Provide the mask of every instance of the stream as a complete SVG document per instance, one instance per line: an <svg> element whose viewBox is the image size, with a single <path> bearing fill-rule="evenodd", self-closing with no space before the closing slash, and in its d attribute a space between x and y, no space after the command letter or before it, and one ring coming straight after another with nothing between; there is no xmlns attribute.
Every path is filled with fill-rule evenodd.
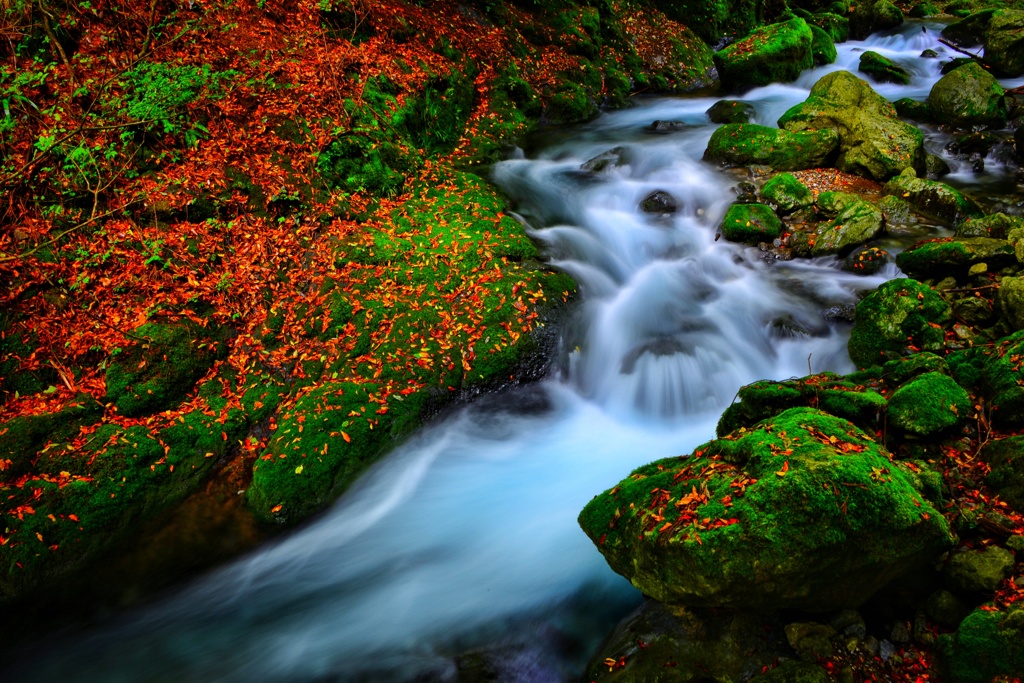
<svg viewBox="0 0 1024 683"><path fill-rule="evenodd" d="M686 453L713 436L717 418L742 385L763 378L783 379L815 372L853 370L845 350L850 325L831 321L822 311L856 302L859 293L899 274L893 264L871 278L844 273L834 259L774 261L755 249L716 240L716 229L733 199L737 177L700 161L713 129L704 113L719 97L645 99L584 126L549 134L536 150L496 165L493 176L553 266L572 275L581 286L581 301L560 325L561 349L549 380L485 397L418 433L363 476L333 507L316 520L141 607L24 647L6 675L21 681L357 681L456 680L460 654L482 648L500 652L500 680L539 682L576 680L603 637L642 599L638 591L611 570L575 522L584 504L641 465L657 458ZM872 84L884 97L924 99L952 51L938 42L939 23L910 22L894 34L840 44L838 63L806 72L795 83L762 87L736 97L756 106L756 123L771 125L827 71L856 70L861 50L873 49L912 70L912 85ZM1014 187L1008 167L990 158L982 175L953 159L951 183L967 188ZM580 171L580 164L614 147L627 148L629 162L593 176ZM675 197L680 209L667 218L643 214L637 204L655 189ZM656 119L690 124L672 134L652 135L643 129ZM929 151L940 153L947 139L934 129L925 129ZM927 47L940 53L941 60L918 57ZM891 240L882 246L897 251L904 245Z"/></svg>

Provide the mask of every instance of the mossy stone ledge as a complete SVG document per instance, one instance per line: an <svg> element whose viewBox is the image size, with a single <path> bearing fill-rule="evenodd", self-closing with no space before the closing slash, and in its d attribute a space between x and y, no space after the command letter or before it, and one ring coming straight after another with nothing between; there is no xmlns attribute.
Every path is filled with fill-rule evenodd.
<svg viewBox="0 0 1024 683"><path fill-rule="evenodd" d="M814 58L812 53L813 35L811 29L803 19L796 17L787 21L773 24L757 29L744 38L715 53L714 59L723 87L734 90L795 80L802 71L814 67Z"/></svg>
<svg viewBox="0 0 1024 683"><path fill-rule="evenodd" d="M754 164L765 165L781 171L805 170L826 165L839 144L839 136L832 130L816 130L796 132L754 124L725 124L714 131L705 150L704 159L729 167L745 166Z"/></svg>
<svg viewBox="0 0 1024 683"><path fill-rule="evenodd" d="M883 447L849 422L810 408L793 408L751 430L735 432L698 448L692 456L660 460L638 469L612 489L593 499L580 514L580 524L613 569L650 597L669 604L737 608L748 610L793 608L820 612L860 605L890 580L935 558L953 544L945 519L914 489L911 478Z"/></svg>

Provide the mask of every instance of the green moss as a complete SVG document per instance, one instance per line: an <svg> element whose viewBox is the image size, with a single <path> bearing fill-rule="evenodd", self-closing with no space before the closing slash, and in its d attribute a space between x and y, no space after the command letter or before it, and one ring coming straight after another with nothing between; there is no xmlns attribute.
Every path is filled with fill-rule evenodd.
<svg viewBox="0 0 1024 683"><path fill-rule="evenodd" d="M949 306L928 286L911 279L896 279L884 283L857 305L855 323L848 346L851 359L860 367L869 367L916 350L937 350L944 347L944 334L941 326L950 320ZM932 322L940 327L933 327Z"/></svg>
<svg viewBox="0 0 1024 683"><path fill-rule="evenodd" d="M224 331L212 328L203 328L191 321L179 323L148 323L136 329L134 335L147 340L138 342L110 362L106 373L107 401L115 404L119 413L127 417L136 417L162 411L180 402L217 359L225 357L227 350L227 340Z"/></svg>
<svg viewBox="0 0 1024 683"><path fill-rule="evenodd" d="M1009 241L979 237L954 240L938 240L919 243L899 254L895 260L902 271L913 277L923 278L965 277L972 266L981 263L994 270L1016 263L1015 249Z"/></svg>
<svg viewBox="0 0 1024 683"><path fill-rule="evenodd" d="M775 205L780 212L787 213L812 205L814 200L810 190L791 174L787 173L781 173L772 177L761 189L761 199Z"/></svg>
<svg viewBox="0 0 1024 683"><path fill-rule="evenodd" d="M814 63L812 48L814 37L811 29L803 19L796 17L790 20L756 29L746 37L716 53L714 59L724 86L734 89L795 80L801 72L812 67Z"/></svg>
<svg viewBox="0 0 1024 683"><path fill-rule="evenodd" d="M815 25L810 25L813 39L812 44L812 56L815 65L825 65L834 63L837 58L837 51L833 40L827 32Z"/></svg>
<svg viewBox="0 0 1024 683"><path fill-rule="evenodd" d="M727 240L749 244L757 244L761 242L771 242L780 236L783 230L783 225L770 206L759 204L734 204L729 209L724 218L720 229Z"/></svg>
<svg viewBox="0 0 1024 683"><path fill-rule="evenodd" d="M1017 509L1024 507L1024 437L1016 436L993 441L985 445L980 452L979 458L990 466L991 470L985 479L986 484L996 491L1002 500Z"/></svg>
<svg viewBox="0 0 1024 683"><path fill-rule="evenodd" d="M909 85L911 77L909 71L876 52L868 50L861 54L858 69L869 76L873 81L882 83L887 82Z"/></svg>
<svg viewBox="0 0 1024 683"><path fill-rule="evenodd" d="M555 90L545 97L544 117L549 123L562 124L583 122L594 118L598 113L597 105L591 93L583 85L564 79Z"/></svg>
<svg viewBox="0 0 1024 683"><path fill-rule="evenodd" d="M819 211L827 216L835 216L832 220L819 225L814 229L813 239L809 240L806 248L794 246L794 252L806 251L808 255L815 257L848 252L854 247L872 239L881 233L884 227L884 219L881 211L872 204L855 195L837 192L821 192L816 203Z"/></svg>
<svg viewBox="0 0 1024 683"><path fill-rule="evenodd" d="M946 374L931 372L920 375L898 389L889 399L887 415L889 424L917 437L936 437L962 424L972 413L972 401L970 395Z"/></svg>
<svg viewBox="0 0 1024 683"><path fill-rule="evenodd" d="M978 354L984 358L982 369L982 390L991 397L990 404L992 408L991 416L994 423L1001 427L1009 427L1021 424L1024 418L1024 344L1024 330L1015 333L997 342L993 350L986 349Z"/></svg>
<svg viewBox="0 0 1024 683"><path fill-rule="evenodd" d="M975 126L987 126L1000 127L1006 123L1007 114L1005 92L994 77L974 60L948 73L933 85L928 97L929 111L937 122L963 128Z"/></svg>
<svg viewBox="0 0 1024 683"><path fill-rule="evenodd" d="M69 440L78 432L81 426L89 424L102 416L102 405L86 394L81 394L57 412L18 417L0 424L0 460L10 460L8 476L12 478L29 471L37 452L48 442L59 442Z"/></svg>
<svg viewBox="0 0 1024 683"><path fill-rule="evenodd" d="M761 608L798 607L820 611L858 604L885 582L916 564L931 560L951 543L945 520L915 490L910 476L891 460L888 453L849 422L812 409L793 408L749 431L742 431L704 445L690 457L667 459L646 465L588 504L580 515L580 524L614 569L652 598L672 604Z"/></svg>
<svg viewBox="0 0 1024 683"><path fill-rule="evenodd" d="M987 611L980 608L974 610L962 621L954 634L940 636L937 649L939 653L941 666L954 683L988 683L997 676L1019 674L1024 668L1024 610L1018 604L1006 609Z"/></svg>
<svg viewBox="0 0 1024 683"><path fill-rule="evenodd" d="M808 19L808 23L821 29L827 33L834 43L840 43L847 41L849 30L849 21L845 15L841 15L829 12L815 13Z"/></svg>
<svg viewBox="0 0 1024 683"><path fill-rule="evenodd" d="M729 166L742 166L754 164L768 165L776 170L785 171L819 167L825 164L838 145L839 137L834 131L826 129L807 132L792 132L755 124L727 124L716 129L709 141L703 158Z"/></svg>

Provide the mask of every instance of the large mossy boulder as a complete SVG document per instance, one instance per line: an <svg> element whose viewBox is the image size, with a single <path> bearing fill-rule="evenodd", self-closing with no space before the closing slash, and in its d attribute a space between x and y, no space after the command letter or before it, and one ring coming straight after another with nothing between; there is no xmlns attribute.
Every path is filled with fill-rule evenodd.
<svg viewBox="0 0 1024 683"><path fill-rule="evenodd" d="M857 304L855 321L848 346L851 360L860 367L871 367L918 350L934 351L944 348L944 334L941 326L951 321L950 307L936 292L926 285L911 279L896 279L885 282Z"/></svg>
<svg viewBox="0 0 1024 683"><path fill-rule="evenodd" d="M723 88L736 89L794 81L802 71L813 67L814 63L812 52L813 36L811 29L803 19L795 16L793 19L757 29L744 38L715 53L714 59Z"/></svg>
<svg viewBox="0 0 1024 683"><path fill-rule="evenodd" d="M839 137L834 131L827 129L796 132L754 124L726 124L715 130L710 139L703 159L728 166L766 165L781 171L789 171L815 168L825 165L839 143Z"/></svg>
<svg viewBox="0 0 1024 683"><path fill-rule="evenodd" d="M984 54L986 62L991 65L996 74L1002 77L1017 77L1024 74L1024 11L1016 10L1000 10L993 14L985 35L985 49Z"/></svg>
<svg viewBox="0 0 1024 683"><path fill-rule="evenodd" d="M858 66L858 70L867 75L874 81L880 83L894 83L906 85L910 83L911 75L909 71L879 53L870 50L862 53Z"/></svg>
<svg viewBox="0 0 1024 683"><path fill-rule="evenodd" d="M1004 89L999 85L995 78L976 62L972 61L955 69L938 80L932 87L927 100L930 114L936 122L960 128L967 128L975 126L1001 126L1006 123L1007 113Z"/></svg>
<svg viewBox="0 0 1024 683"><path fill-rule="evenodd" d="M789 109L778 121L780 128L791 131L832 130L839 135L839 152L835 166L841 170L879 180L885 180L907 168L922 169L924 162L923 135L919 129L900 120L893 105L874 91L867 82L847 71L837 71L822 77L812 88L806 101Z"/></svg>
<svg viewBox="0 0 1024 683"><path fill-rule="evenodd" d="M1007 241L990 238L975 238L953 239L945 238L920 242L899 254L896 260L897 266L908 276L920 279L952 277L965 277L972 266L983 263L990 268L998 269L1015 262L1016 258L1013 245Z"/></svg>
<svg viewBox="0 0 1024 683"><path fill-rule="evenodd" d="M941 32L941 37L961 47L971 47L982 45L989 28L995 9L987 9L972 14L943 28Z"/></svg>
<svg viewBox="0 0 1024 683"><path fill-rule="evenodd" d="M729 241L754 245L764 242L771 242L782 234L784 226L771 207L761 204L734 204L729 209L721 226L722 235Z"/></svg>
<svg viewBox="0 0 1024 683"><path fill-rule="evenodd" d="M937 645L940 668L952 683L989 683L1001 675L1019 675L1024 669L1024 605L1018 603L1003 609L975 609L960 624L955 633L940 636Z"/></svg>
<svg viewBox="0 0 1024 683"><path fill-rule="evenodd" d="M917 177L917 173L912 169L907 169L898 176L887 182L884 188L886 194L901 198L911 205L917 212L937 220L949 223L955 226L968 219L981 218L985 214L975 201L954 188L942 182Z"/></svg>
<svg viewBox="0 0 1024 683"><path fill-rule="evenodd" d="M971 415L972 405L971 396L949 376L938 372L930 372L918 376L895 391L888 401L887 414L888 423L902 432L920 438L939 436L962 424Z"/></svg>
<svg viewBox="0 0 1024 683"><path fill-rule="evenodd" d="M873 33L898 27L903 23L904 19L903 15L899 8L886 0L864 0L863 2L859 2L850 17L850 36L855 39L864 39Z"/></svg>
<svg viewBox="0 0 1024 683"><path fill-rule="evenodd" d="M816 26L827 33L834 43L841 43L847 40L849 33L849 20L844 16L828 12L814 13L807 21L811 25Z"/></svg>
<svg viewBox="0 0 1024 683"><path fill-rule="evenodd" d="M1024 421L1024 365L1020 362L1024 355L1024 331L1018 331L998 342L993 349L986 351L981 371L981 383L986 393L990 396L991 419L998 428L1018 428Z"/></svg>
<svg viewBox="0 0 1024 683"><path fill-rule="evenodd" d="M819 224L807 238L805 247L809 256L815 257L845 253L857 246L877 237L884 229L884 218L881 210L869 202L853 194L837 192L824 192L819 195L817 205L823 214L834 216L832 220ZM798 249L794 243L794 251ZM800 251L805 248L801 244Z"/></svg>
<svg viewBox="0 0 1024 683"><path fill-rule="evenodd" d="M999 308L1005 322L1014 330L1024 329L1024 277L1005 277L1001 280L997 298Z"/></svg>
<svg viewBox="0 0 1024 683"><path fill-rule="evenodd" d="M950 532L942 516L915 490L910 477L886 450L849 422L810 408L794 408L754 428L704 444L689 457L671 458L645 465L585 506L579 522L613 569L646 594L668 604L763 610L785 608L824 611L860 605L881 587L907 571L933 560L951 545Z"/></svg>
<svg viewBox="0 0 1024 683"><path fill-rule="evenodd" d="M985 548L964 550L951 555L944 571L945 580L949 589L964 593L991 592L997 590L1004 581L1012 576L1016 563L1013 553L998 546L990 546Z"/></svg>
<svg viewBox="0 0 1024 683"><path fill-rule="evenodd" d="M838 55L834 42L830 35L822 29L814 25L810 25L813 39L812 44L812 57L815 65L825 65L834 63L837 59Z"/></svg>
<svg viewBox="0 0 1024 683"><path fill-rule="evenodd" d="M133 335L138 341L124 352L114 357L108 365L106 375L106 400L115 405L119 414L126 417L140 417L171 408L182 401L203 375L207 373L217 359L225 357L227 350L227 337L224 330L212 327L203 327L191 320L179 323L150 322L136 329Z"/></svg>
<svg viewBox="0 0 1024 683"><path fill-rule="evenodd" d="M978 457L990 467L990 471L985 481L1003 500L1018 510L1024 508L1024 436L1014 436L990 442L983 447Z"/></svg>

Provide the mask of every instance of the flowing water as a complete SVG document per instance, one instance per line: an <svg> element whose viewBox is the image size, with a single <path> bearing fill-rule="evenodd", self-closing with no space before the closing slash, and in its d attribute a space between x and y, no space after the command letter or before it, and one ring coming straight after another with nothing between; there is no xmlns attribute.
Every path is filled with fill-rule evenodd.
<svg viewBox="0 0 1024 683"><path fill-rule="evenodd" d="M573 681L603 635L640 599L638 592L611 571L575 522L578 512L592 496L614 485L635 467L657 458L685 453L713 436L716 418L743 384L759 379L801 376L813 371L853 369L845 351L849 328L828 321L824 309L857 301L857 293L898 274L893 265L873 278L845 274L832 259L782 262L764 258L758 250L715 240L716 228L732 200L736 178L699 161L713 128L704 113L717 97L646 100L570 131L530 156L500 163L493 175L554 265L580 282L582 303L561 328L563 352L549 381L491 396L426 429L374 467L321 518L147 606L32 647L16 661L11 675L25 681L242 681L455 680L457 654L476 648L503 648L502 681ZM741 96L757 108L756 122L771 125L826 72L843 68L855 71L861 50L873 49L908 66L914 75L911 86L879 85L876 89L889 99L926 96L943 60L918 58L924 48L955 56L937 41L937 25L911 23L895 34L840 45L838 63L805 73L796 83L759 88ZM670 192L681 208L668 219L640 213L640 200L655 189ZM614 147L625 147L628 163L594 176L580 172L581 163ZM649 135L642 129L657 118L691 124L670 135ZM970 169L954 161L957 183L976 184ZM1009 170L992 158L986 178L1004 179ZM929 129L929 147L938 152L945 138Z"/></svg>

